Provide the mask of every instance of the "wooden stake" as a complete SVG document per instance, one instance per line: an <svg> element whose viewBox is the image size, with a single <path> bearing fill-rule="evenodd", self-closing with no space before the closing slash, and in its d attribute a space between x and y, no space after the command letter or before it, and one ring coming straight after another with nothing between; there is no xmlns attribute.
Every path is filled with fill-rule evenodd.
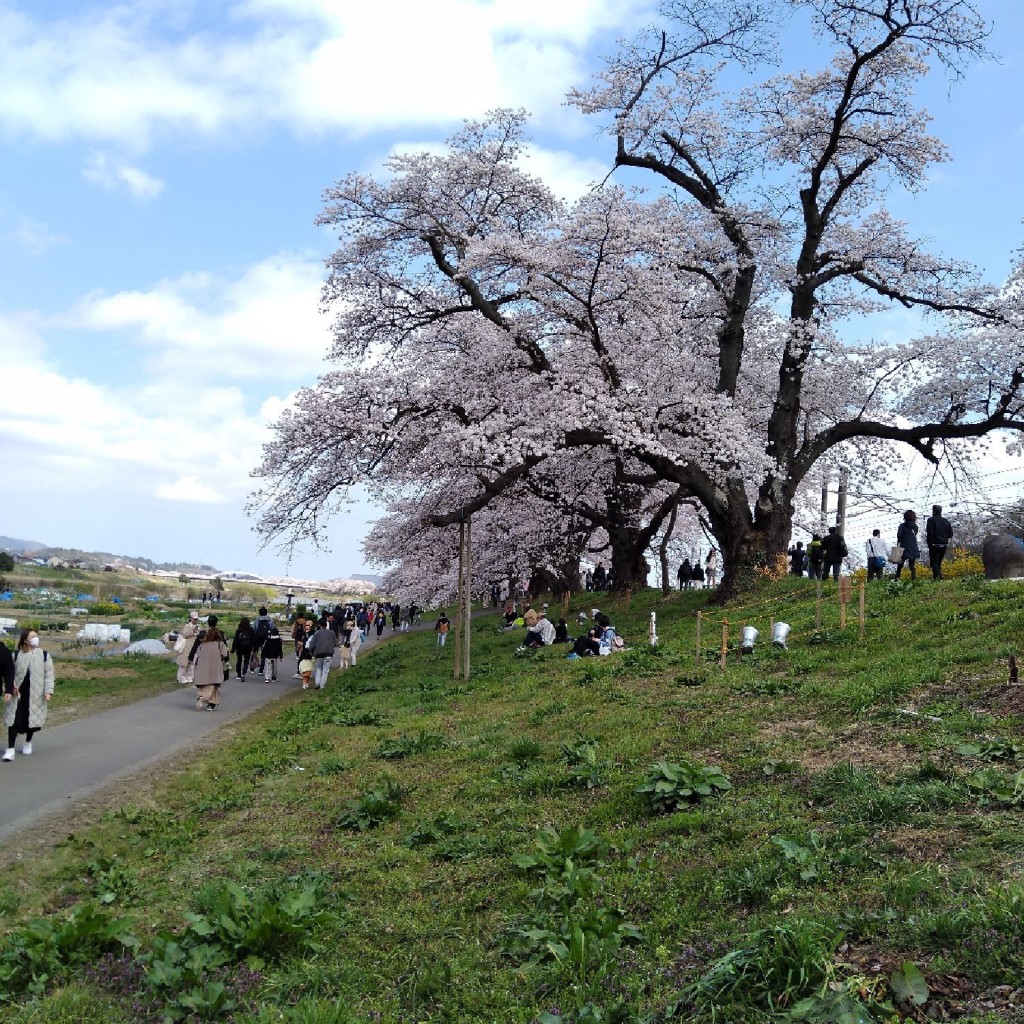
<svg viewBox="0 0 1024 1024"><path fill-rule="evenodd" d="M463 615L462 610L464 597L463 586L464 581L465 529L465 523L459 523L459 550L457 596L457 602L455 613L454 655L453 672L453 679L458 679L462 655L462 627Z"/></svg>
<svg viewBox="0 0 1024 1024"><path fill-rule="evenodd" d="M720 658L720 668L725 671L727 664L728 638L728 620L723 620L722 637L722 644Z"/></svg>
<svg viewBox="0 0 1024 1024"><path fill-rule="evenodd" d="M865 581L861 579L859 587L859 638L863 640L865 633Z"/></svg>
<svg viewBox="0 0 1024 1024"><path fill-rule="evenodd" d="M822 583L819 577L816 582L816 596L815 619L815 629L820 631L821 625L821 603Z"/></svg>
<svg viewBox="0 0 1024 1024"><path fill-rule="evenodd" d="M471 595L471 561L472 553L471 530L471 517L466 520L465 549L465 615L464 638L464 679L468 681L470 677L470 649Z"/></svg>
<svg viewBox="0 0 1024 1024"><path fill-rule="evenodd" d="M701 641L702 627L702 613L699 609L696 614L696 632L695 655L695 665L698 669L701 665L702 655Z"/></svg>

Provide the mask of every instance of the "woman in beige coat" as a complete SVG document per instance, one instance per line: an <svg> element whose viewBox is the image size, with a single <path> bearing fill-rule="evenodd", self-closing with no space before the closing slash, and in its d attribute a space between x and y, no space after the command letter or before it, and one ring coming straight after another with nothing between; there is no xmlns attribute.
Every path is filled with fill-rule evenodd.
<svg viewBox="0 0 1024 1024"><path fill-rule="evenodd" d="M212 614L208 620L208 628L193 646L193 653L190 659L193 663L193 678L197 693L196 710L214 711L219 703L220 688L224 678L225 663L228 658L228 650L224 635L217 627L218 617Z"/></svg>
<svg viewBox="0 0 1024 1024"><path fill-rule="evenodd" d="M48 653L40 649L38 633L32 629L22 630L15 655L13 683L4 693L4 720L7 727L7 747L2 757L3 761L13 761L15 756L14 744L18 734L24 734L26 738L20 751L29 756L33 751L32 740L34 733L44 726L47 715L47 705L54 693L54 673L53 662Z"/></svg>
<svg viewBox="0 0 1024 1024"><path fill-rule="evenodd" d="M183 627L175 644L176 653L175 660L178 667L177 680L179 684L188 685L193 682L193 666L190 660L191 652L195 638L199 633L199 612L193 609L189 615L188 623Z"/></svg>

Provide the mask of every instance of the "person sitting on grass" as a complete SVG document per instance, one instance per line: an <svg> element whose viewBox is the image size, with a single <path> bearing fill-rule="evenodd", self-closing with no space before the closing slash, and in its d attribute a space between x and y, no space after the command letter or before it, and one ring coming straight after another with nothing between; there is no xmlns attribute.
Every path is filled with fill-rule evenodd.
<svg viewBox="0 0 1024 1024"><path fill-rule="evenodd" d="M572 638L569 637L567 623L564 617L560 617L555 628L554 644L559 644L572 642Z"/></svg>
<svg viewBox="0 0 1024 1024"><path fill-rule="evenodd" d="M600 643L596 629L590 629L586 636L581 636L575 640L572 653L579 657L592 656L597 656L600 652Z"/></svg>
<svg viewBox="0 0 1024 1024"><path fill-rule="evenodd" d="M546 613L542 610L539 614L535 627L527 631L522 647L527 648L534 648L551 645L554 641L556 633L555 627L547 618Z"/></svg>

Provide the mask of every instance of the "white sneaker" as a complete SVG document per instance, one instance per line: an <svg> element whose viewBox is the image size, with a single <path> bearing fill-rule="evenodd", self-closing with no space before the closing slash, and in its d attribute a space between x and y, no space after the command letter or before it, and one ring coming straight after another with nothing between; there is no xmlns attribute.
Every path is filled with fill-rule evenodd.
<svg viewBox="0 0 1024 1024"><path fill-rule="evenodd" d="M21 752L24 755L32 755L32 744L29 742L25 742L22 747Z"/></svg>
<svg viewBox="0 0 1024 1024"><path fill-rule="evenodd" d="M13 747L8 747L5 751L0 760L7 762L13 761L15 757L15 751Z"/></svg>

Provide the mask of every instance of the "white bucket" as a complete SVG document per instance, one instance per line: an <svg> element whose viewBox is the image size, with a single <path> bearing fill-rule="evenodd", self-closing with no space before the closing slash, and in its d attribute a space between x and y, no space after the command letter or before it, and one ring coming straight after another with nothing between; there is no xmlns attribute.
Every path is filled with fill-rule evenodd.
<svg viewBox="0 0 1024 1024"><path fill-rule="evenodd" d="M772 645L787 649L786 639L791 631L791 627L787 624L783 622L775 622L772 637Z"/></svg>
<svg viewBox="0 0 1024 1024"><path fill-rule="evenodd" d="M759 635L759 631L754 626L743 626L740 646L740 650L744 652L748 652L753 650L756 640Z"/></svg>

